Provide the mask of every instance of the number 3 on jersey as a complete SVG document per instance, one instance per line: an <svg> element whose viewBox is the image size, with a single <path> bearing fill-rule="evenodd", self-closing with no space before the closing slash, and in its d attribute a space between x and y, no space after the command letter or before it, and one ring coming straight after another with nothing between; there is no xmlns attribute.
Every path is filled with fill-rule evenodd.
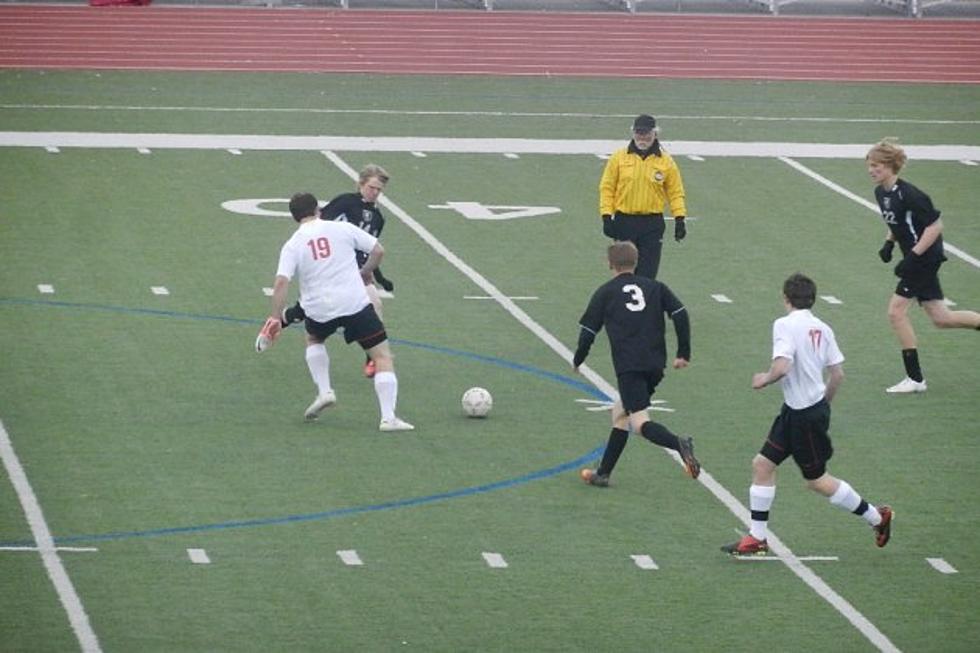
<svg viewBox="0 0 980 653"><path fill-rule="evenodd" d="M320 238L308 240L307 244L311 251L313 259L317 260L329 257L331 252L329 241L326 237L318 237Z"/></svg>
<svg viewBox="0 0 980 653"><path fill-rule="evenodd" d="M625 305L628 310L635 312L642 312L646 306L645 297L641 288L635 284L628 284L622 287L623 292L628 294L630 298Z"/></svg>

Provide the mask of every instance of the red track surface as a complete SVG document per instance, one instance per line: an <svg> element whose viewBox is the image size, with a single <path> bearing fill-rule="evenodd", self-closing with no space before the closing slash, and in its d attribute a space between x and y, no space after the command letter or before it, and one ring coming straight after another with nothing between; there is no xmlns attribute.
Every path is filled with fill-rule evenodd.
<svg viewBox="0 0 980 653"><path fill-rule="evenodd" d="M219 9L213 8L33 6L0 6L0 68L37 68L278 71L581 76L980 83L980 20L831 19L711 15L416 11L352 11L320 9Z"/></svg>

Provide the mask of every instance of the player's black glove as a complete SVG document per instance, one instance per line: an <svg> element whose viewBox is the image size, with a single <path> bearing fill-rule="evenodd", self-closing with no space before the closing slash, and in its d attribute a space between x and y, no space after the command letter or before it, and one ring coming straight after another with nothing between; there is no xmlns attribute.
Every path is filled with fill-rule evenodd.
<svg viewBox="0 0 980 653"><path fill-rule="evenodd" d="M602 229L604 235L610 238L615 238L614 225L615 227L613 215L608 214L604 214L601 216L602 222Z"/></svg>
<svg viewBox="0 0 980 653"><path fill-rule="evenodd" d="M913 252L910 251L895 267L894 270L895 276L902 277L912 273L921 266L921 257Z"/></svg>
<svg viewBox="0 0 980 653"><path fill-rule="evenodd" d="M892 255L895 243L895 241L891 240L886 240L881 248L878 253L879 256L884 263L889 263L892 259Z"/></svg>
<svg viewBox="0 0 980 653"><path fill-rule="evenodd" d="M675 240L679 242L686 237L686 233L685 216L675 216L674 221L674 236Z"/></svg>
<svg viewBox="0 0 980 653"><path fill-rule="evenodd" d="M373 275L375 280L384 290L388 292L392 292L394 288L393 282L386 278L381 272L379 268L375 268Z"/></svg>

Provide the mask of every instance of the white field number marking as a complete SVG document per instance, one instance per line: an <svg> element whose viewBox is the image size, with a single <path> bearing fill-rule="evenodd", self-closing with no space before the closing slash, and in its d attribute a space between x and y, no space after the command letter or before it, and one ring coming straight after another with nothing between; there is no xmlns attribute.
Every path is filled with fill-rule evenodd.
<svg viewBox="0 0 980 653"><path fill-rule="evenodd" d="M559 207L541 206L493 205L485 205L479 202L467 201L447 201L445 205L429 205L429 209L453 210L467 219L474 220L504 220L551 215L562 212Z"/></svg>

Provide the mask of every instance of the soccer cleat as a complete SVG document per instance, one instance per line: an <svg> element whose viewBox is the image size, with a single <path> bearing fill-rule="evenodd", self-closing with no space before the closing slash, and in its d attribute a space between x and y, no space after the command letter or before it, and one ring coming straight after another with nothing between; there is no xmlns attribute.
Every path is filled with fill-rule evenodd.
<svg viewBox="0 0 980 653"><path fill-rule="evenodd" d="M599 474L597 470L589 468L585 468L580 471L580 476L585 483L598 487L609 487L609 475L607 474L603 475Z"/></svg>
<svg viewBox="0 0 980 653"><path fill-rule="evenodd" d="M721 550L734 556L764 555L770 551L766 540L759 540L750 535L745 535L737 542L727 545L722 545Z"/></svg>
<svg viewBox="0 0 980 653"><path fill-rule="evenodd" d="M887 504L877 508L882 520L878 525L873 527L875 534L876 546L883 547L889 542L891 531L891 524L894 514L891 508Z"/></svg>
<svg viewBox="0 0 980 653"><path fill-rule="evenodd" d="M383 432L388 432L411 431L415 429L413 425L397 417L394 417L390 419L382 419L379 425L379 430Z"/></svg>
<svg viewBox="0 0 980 653"><path fill-rule="evenodd" d="M927 386L924 378L920 383L908 377L907 377L900 382L886 389L886 393L895 394L921 393L927 391Z"/></svg>
<svg viewBox="0 0 980 653"><path fill-rule="evenodd" d="M368 360L365 364L363 370L364 376L367 378L374 378L376 371L376 365L374 360Z"/></svg>
<svg viewBox="0 0 980 653"><path fill-rule="evenodd" d="M303 417L308 421L316 420L322 410L335 404L336 402L336 396L334 390L330 390L325 393L318 395L306 410Z"/></svg>
<svg viewBox="0 0 980 653"><path fill-rule="evenodd" d="M255 343L255 348L257 352L261 353L270 347L274 342L281 332L282 325L279 319L274 317L269 317L264 324L257 337Z"/></svg>
<svg viewBox="0 0 980 653"><path fill-rule="evenodd" d="M688 438L678 437L679 449L678 451L684 464L686 473L693 479L697 479L701 470L701 466L699 462L695 457L693 451L694 447L692 438Z"/></svg>

